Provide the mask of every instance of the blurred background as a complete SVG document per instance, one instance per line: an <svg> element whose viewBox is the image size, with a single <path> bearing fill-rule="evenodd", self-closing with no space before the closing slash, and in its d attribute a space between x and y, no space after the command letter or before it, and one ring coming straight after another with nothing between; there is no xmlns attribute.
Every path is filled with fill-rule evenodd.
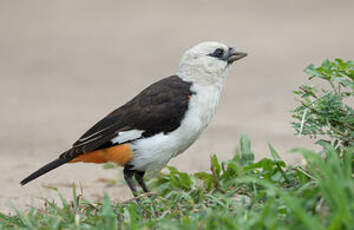
<svg viewBox="0 0 354 230"><path fill-rule="evenodd" d="M114 200L122 200L132 197L125 185L109 187L99 181L117 177L117 171L105 170L99 165L66 165L21 188L18 182L37 168L50 161L67 148L87 129L105 115L134 96L145 87L155 81L175 73L181 56L186 49L201 41L210 40L220 41L248 52L249 56L234 65L222 96L221 102L212 123L197 142L182 155L169 163L179 169L190 172L209 169L209 156L216 153L220 159L229 159L234 153L240 134L248 134L252 141L253 149L258 159L269 155L267 145L270 141L285 160L293 164L301 162L299 156L289 153L290 148L301 146L314 148L306 138L296 137L290 125L291 118L289 112L297 104L292 91L307 79L302 70L310 63L319 64L324 58L335 58L352 59L354 52L354 1L304 0L280 1L272 0L224 1L190 0L168 1L164 0L152 1L84 0L26 1L0 0L0 107L1 113L0 152L0 211L9 211L9 203L14 203L18 208L39 205L42 201L37 197L56 198L58 193L50 188L53 184L67 197L71 196L70 183L81 184L85 196L99 198L106 190Z"/></svg>

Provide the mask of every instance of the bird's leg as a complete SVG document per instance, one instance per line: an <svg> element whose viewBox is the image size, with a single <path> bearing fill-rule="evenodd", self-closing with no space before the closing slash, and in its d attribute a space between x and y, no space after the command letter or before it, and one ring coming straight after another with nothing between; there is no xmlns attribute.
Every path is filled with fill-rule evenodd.
<svg viewBox="0 0 354 230"><path fill-rule="evenodd" d="M137 197L138 193L137 195L137 190L135 185L133 181L133 177L136 171L135 170L131 170L131 167L130 166L126 166L123 171L125 180L127 183L134 196Z"/></svg>
<svg viewBox="0 0 354 230"><path fill-rule="evenodd" d="M145 172L143 171L135 171L135 176L136 180L138 183L142 188L145 193L146 193L150 192L146 185L144 181L144 177L143 179Z"/></svg>

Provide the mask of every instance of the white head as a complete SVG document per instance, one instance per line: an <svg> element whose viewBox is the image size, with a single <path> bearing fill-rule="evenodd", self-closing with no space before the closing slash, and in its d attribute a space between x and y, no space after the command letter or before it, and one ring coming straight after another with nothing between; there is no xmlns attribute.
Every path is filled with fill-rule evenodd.
<svg viewBox="0 0 354 230"><path fill-rule="evenodd" d="M196 45L190 49L185 52L181 60L179 65L179 69L177 73L178 76L185 80L192 81L200 85L205 85L216 84L218 85L223 84L224 79L226 79L229 73L231 64L235 61L247 56L247 53L238 52L233 48L229 47L224 44L217 42L203 42Z"/></svg>

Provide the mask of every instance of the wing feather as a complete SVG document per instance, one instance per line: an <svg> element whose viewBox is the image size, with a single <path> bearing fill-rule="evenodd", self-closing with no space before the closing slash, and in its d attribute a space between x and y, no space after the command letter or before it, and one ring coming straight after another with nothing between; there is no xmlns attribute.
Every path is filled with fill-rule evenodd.
<svg viewBox="0 0 354 230"><path fill-rule="evenodd" d="M161 80L151 85L145 89L129 102L114 111L98 122L86 132L73 144L72 149L61 155L60 158L68 158L72 159L82 154L113 145L120 144L119 141L112 143L112 139L119 140L125 140L125 142L130 142L140 138L148 137L160 132L170 132L177 128L180 124L188 107L189 96L194 93L190 90L192 83L184 81L177 76L172 76ZM119 134L131 135L133 130L142 132L136 133L130 137L127 136L119 138Z"/></svg>

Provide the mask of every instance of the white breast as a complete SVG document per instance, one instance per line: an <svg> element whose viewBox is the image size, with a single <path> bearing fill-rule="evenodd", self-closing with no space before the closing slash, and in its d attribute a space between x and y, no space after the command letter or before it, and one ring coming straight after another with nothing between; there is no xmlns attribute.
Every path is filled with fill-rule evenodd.
<svg viewBox="0 0 354 230"><path fill-rule="evenodd" d="M167 134L160 133L148 138L138 140L131 144L134 156L130 163L133 165L136 170L146 171L148 174L153 175L159 172L168 162L172 158L185 151L200 135L210 122L213 116L220 97L220 93L221 89L214 86L198 86L194 85L191 89L196 94L191 97L188 109L183 120L182 121L180 127L173 131Z"/></svg>

